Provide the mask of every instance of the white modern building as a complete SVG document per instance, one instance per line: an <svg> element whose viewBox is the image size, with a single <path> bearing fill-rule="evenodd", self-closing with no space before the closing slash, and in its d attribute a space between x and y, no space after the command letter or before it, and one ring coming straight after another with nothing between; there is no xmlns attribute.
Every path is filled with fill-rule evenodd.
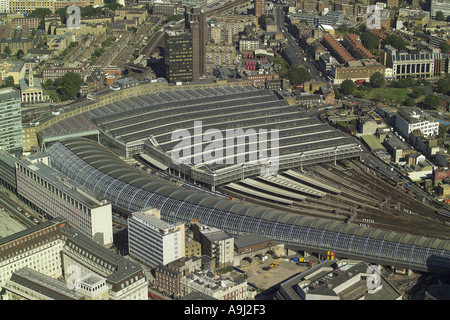
<svg viewBox="0 0 450 320"><path fill-rule="evenodd" d="M82 186L67 178L53 169L47 166L48 162L48 156L43 155L39 156L34 155L26 159L16 161L17 191L21 199L28 203L38 211L48 216L65 218L72 227L78 232L103 246L108 247L112 244L113 240L112 223L112 205L106 200L91 192Z"/></svg>
<svg viewBox="0 0 450 320"><path fill-rule="evenodd" d="M420 111L414 111L398 110L396 117L396 128L398 131L405 139L409 139L409 134L416 129L420 129L424 136L433 136L439 134L439 123L433 119L428 115Z"/></svg>
<svg viewBox="0 0 450 320"><path fill-rule="evenodd" d="M17 156L21 155L22 149L22 131L20 90L12 87L0 89L0 149Z"/></svg>
<svg viewBox="0 0 450 320"><path fill-rule="evenodd" d="M155 267L160 264L165 265L173 261L185 256L185 228L183 223L173 224L167 223L160 219L160 211L154 208L148 208L137 212L132 213L128 220L128 236L129 252L130 256L152 267Z"/></svg>

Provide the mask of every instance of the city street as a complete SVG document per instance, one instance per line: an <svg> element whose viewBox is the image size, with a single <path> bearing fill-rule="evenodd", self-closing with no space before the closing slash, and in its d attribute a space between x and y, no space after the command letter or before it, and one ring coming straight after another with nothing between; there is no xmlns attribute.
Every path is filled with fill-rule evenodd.
<svg viewBox="0 0 450 320"><path fill-rule="evenodd" d="M294 50L297 55L302 56L302 48L298 45L297 40L292 37L285 25L284 20L285 15L283 14L283 10L285 10L283 5L274 5L274 12L276 16L276 20L277 24L279 30L282 31L286 39ZM320 71L319 71L314 63L308 59L305 61L301 61L300 65L309 70L313 81L323 82L326 83L326 79L320 75Z"/></svg>

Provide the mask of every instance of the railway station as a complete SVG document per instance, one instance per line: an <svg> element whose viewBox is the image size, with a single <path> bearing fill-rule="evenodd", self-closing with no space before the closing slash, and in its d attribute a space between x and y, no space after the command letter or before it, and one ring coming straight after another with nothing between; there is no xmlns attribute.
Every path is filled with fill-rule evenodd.
<svg viewBox="0 0 450 320"><path fill-rule="evenodd" d="M97 143L87 139L68 139L53 144L47 151L50 156L52 167L94 192L111 201L115 210L124 214L151 206L161 210L161 217L166 221L177 221L188 223L194 218L208 225L222 229L233 235L260 234L289 245L291 249L324 256L328 250L334 252L337 258L362 259L367 262L389 265L415 270L441 272L450 268L450 242L436 238L441 235L436 225L429 223L428 237L422 235L427 227L420 216L410 216L408 233L403 231L406 215L398 217L394 214L388 215L383 209L377 217L380 223L370 227L361 227L354 223L321 218L306 213L299 208L296 213L289 212L289 206L262 206L255 203L243 203L220 196L178 185L147 174L140 170L127 165L113 153ZM352 186L348 195L341 193L341 203L351 203L352 197L357 197L361 182ZM376 196L365 194L367 201L366 210L377 202ZM417 234L412 236L409 232L417 225ZM369 203L370 198L375 198L373 203ZM397 218L398 225L393 224ZM342 175L338 180L344 180Z"/></svg>

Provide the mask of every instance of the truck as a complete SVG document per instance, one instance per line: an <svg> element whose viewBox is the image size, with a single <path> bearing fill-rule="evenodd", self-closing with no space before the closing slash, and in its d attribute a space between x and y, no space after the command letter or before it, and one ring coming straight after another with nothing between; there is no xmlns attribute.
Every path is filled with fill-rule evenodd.
<svg viewBox="0 0 450 320"><path fill-rule="evenodd" d="M271 269L277 267L279 264L279 262L277 261L273 263L269 266Z"/></svg>

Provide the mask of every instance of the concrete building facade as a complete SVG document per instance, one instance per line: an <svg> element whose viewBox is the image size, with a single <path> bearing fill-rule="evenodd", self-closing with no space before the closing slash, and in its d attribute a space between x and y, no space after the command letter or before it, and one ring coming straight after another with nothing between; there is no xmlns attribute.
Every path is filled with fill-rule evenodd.
<svg viewBox="0 0 450 320"><path fill-rule="evenodd" d="M18 156L22 153L22 132L21 109L20 91L13 87L0 89L0 113L2 116L0 119L0 149L15 155Z"/></svg>
<svg viewBox="0 0 450 320"><path fill-rule="evenodd" d="M152 267L162 264L164 265L177 259L184 257L185 251L185 241L184 224L170 224L160 220L160 215L159 210L152 208L144 209L139 212L134 212L128 220L128 235L129 255Z"/></svg>

